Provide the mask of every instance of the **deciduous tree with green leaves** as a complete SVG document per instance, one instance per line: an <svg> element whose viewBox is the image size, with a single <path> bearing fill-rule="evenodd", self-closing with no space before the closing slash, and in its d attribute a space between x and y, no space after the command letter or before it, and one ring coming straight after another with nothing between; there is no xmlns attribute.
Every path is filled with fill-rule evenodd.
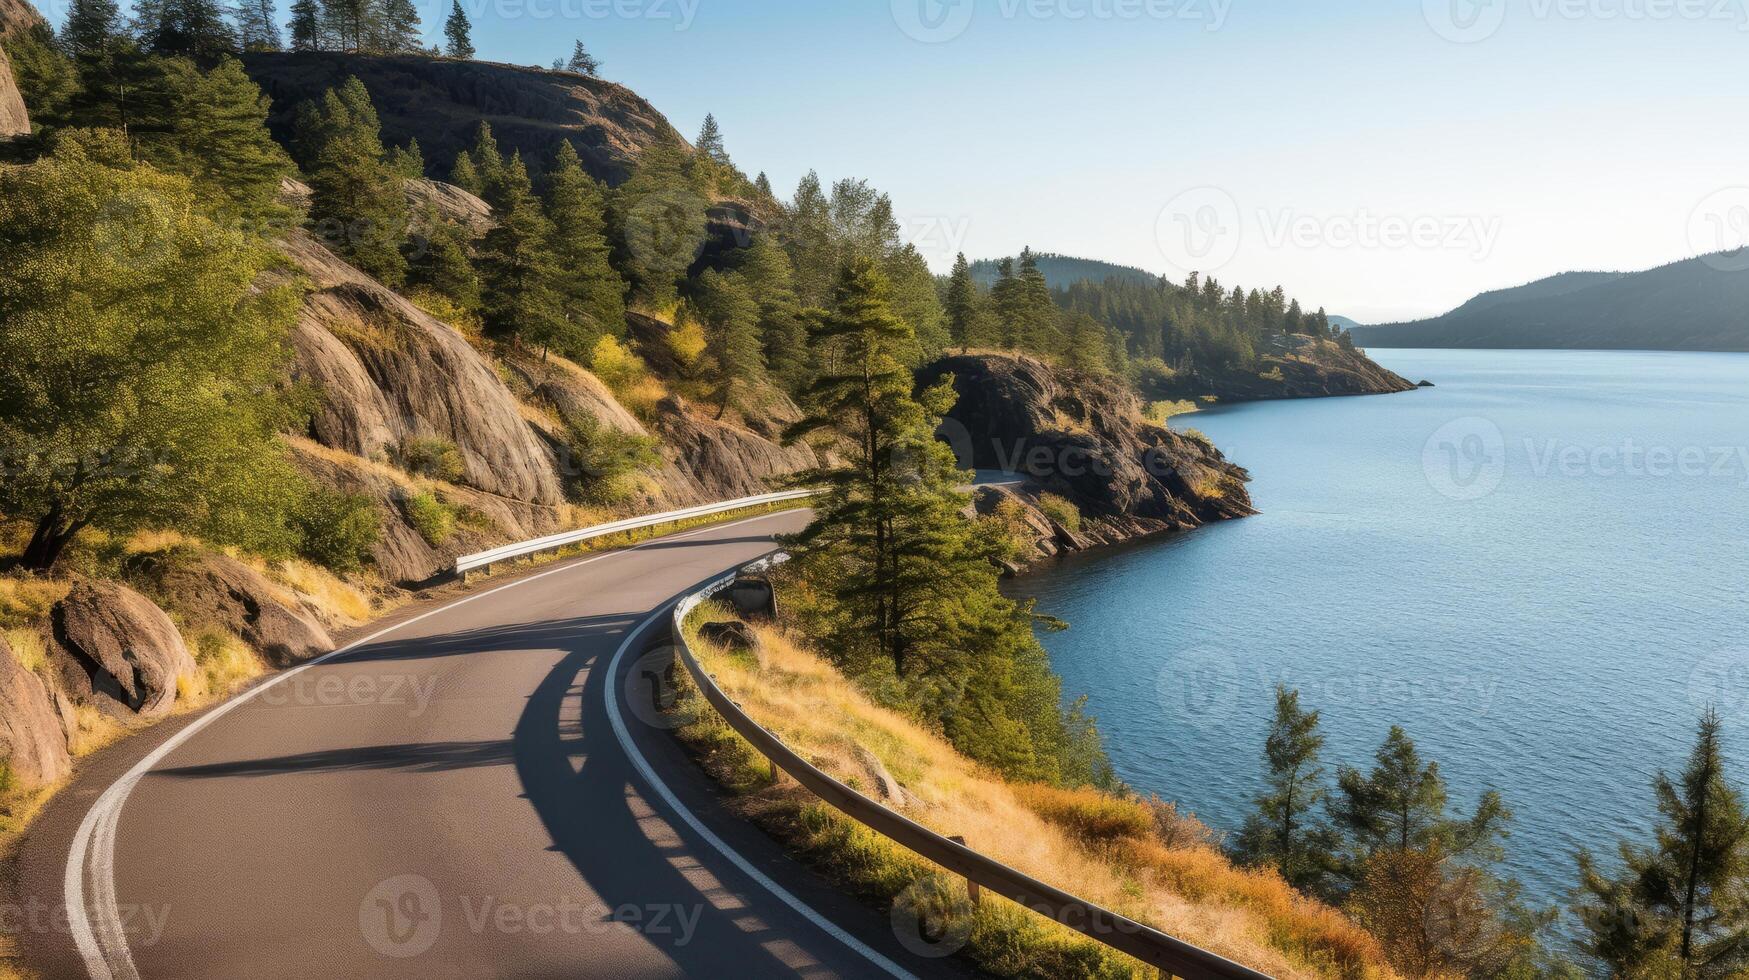
<svg viewBox="0 0 1749 980"><path fill-rule="evenodd" d="M289 496L296 483L275 432L285 419L285 399L273 387L284 369L298 298L290 287L259 288L271 258L257 241L208 220L190 181L143 164L116 168L98 160L126 160L125 148L95 149L68 139L54 155L0 172L0 403L0 453L7 475L0 483L0 511L32 522L35 530L21 561L28 569L47 570L85 527L124 534L143 527L175 527L268 551L289 548Z"/></svg>

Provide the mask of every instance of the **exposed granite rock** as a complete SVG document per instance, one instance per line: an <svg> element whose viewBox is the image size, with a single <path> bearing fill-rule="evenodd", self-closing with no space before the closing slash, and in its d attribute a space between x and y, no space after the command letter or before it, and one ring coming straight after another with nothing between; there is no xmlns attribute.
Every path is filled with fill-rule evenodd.
<svg viewBox="0 0 1749 980"><path fill-rule="evenodd" d="M31 789L53 782L67 775L71 766L66 740L49 691L38 677L18 662L4 637L0 637L0 761L6 764L19 787Z"/></svg>
<svg viewBox="0 0 1749 980"><path fill-rule="evenodd" d="M53 641L50 652L58 668L62 688L78 699L87 699L112 712L150 718L168 714L176 699L178 678L195 674L197 667L175 626L164 612L138 592L116 583L80 580L51 611Z"/></svg>
<svg viewBox="0 0 1749 980"><path fill-rule="evenodd" d="M1217 370L1199 367L1170 379L1148 379L1143 395L1155 400L1196 400L1210 395L1223 402L1397 393L1412 390L1416 385L1373 362L1363 351L1345 347L1333 341L1297 336L1283 339L1281 349L1264 354L1255 370Z"/></svg>
<svg viewBox="0 0 1749 980"><path fill-rule="evenodd" d="M311 436L322 444L367 458L392 457L410 439L439 437L456 445L463 462L462 482L483 491L527 502L552 505L562 502L562 489L549 452L523 419L518 404L487 360L456 331L346 264L308 234L298 230L286 239L285 250L308 276L311 286L293 336L296 379L312 383L324 396L311 425Z"/></svg>
<svg viewBox="0 0 1749 980"><path fill-rule="evenodd" d="M1005 498L1023 502L1045 552L1119 542L1158 532L1193 528L1208 522L1255 514L1245 485L1250 476L1205 441L1145 422L1137 398L1106 380L1074 374L1020 355L964 355L946 357L920 370L917 383L924 387L951 373L959 399L939 434L954 447L964 466L1017 472L1028 477L1023 487L980 490L973 507L991 513ZM1057 525L1036 506L1043 493L1057 494L1074 503L1082 515L1076 531Z"/></svg>
<svg viewBox="0 0 1749 980"><path fill-rule="evenodd" d="M367 87L380 118L385 145L403 145L417 137L431 178L446 177L458 152L473 146L479 121L485 118L505 155L518 151L537 174L552 157L557 141L568 138L593 176L611 183L622 181L644 149L659 140L685 141L658 111L632 91L613 82L539 68L416 56L365 56L328 52L249 53L242 58L247 71L273 101L268 126L283 143L289 137L296 106L355 75Z"/></svg>
<svg viewBox="0 0 1749 980"><path fill-rule="evenodd" d="M4 50L0 48L0 141L29 134L31 130L26 107L16 83L14 71ZM43 24L40 14L26 0L0 0L0 40Z"/></svg>
<svg viewBox="0 0 1749 980"><path fill-rule="evenodd" d="M802 444L786 447L773 440L727 422L701 417L688 411L682 403L672 399L662 405L656 426L674 466L692 477L701 489L701 502L730 499L772 492L780 478L817 465L813 450Z"/></svg>
<svg viewBox="0 0 1749 980"><path fill-rule="evenodd" d="M490 206L480 198L454 185L436 180L419 179L406 181L403 186L406 197L416 216L428 206L434 207L439 216L464 227L476 238L483 236L494 225Z"/></svg>
<svg viewBox="0 0 1749 980"><path fill-rule="evenodd" d="M190 557L175 551L166 554L150 555L136 561L135 573L150 582L148 589L163 605L181 615L187 624L218 627L240 637L275 667L284 668L332 651L336 644L318 620L297 598L276 587L254 569L224 555L208 553Z"/></svg>

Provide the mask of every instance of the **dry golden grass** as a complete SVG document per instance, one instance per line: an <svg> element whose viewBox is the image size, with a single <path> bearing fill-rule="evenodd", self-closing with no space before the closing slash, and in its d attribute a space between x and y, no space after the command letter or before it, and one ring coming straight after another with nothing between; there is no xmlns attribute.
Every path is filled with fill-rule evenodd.
<svg viewBox="0 0 1749 980"><path fill-rule="evenodd" d="M199 671L197 675L178 677L178 709L184 711L197 709L213 701L227 698L255 679L267 672L267 667L256 652L237 637L218 631L203 632L190 646Z"/></svg>
<svg viewBox="0 0 1749 980"><path fill-rule="evenodd" d="M1145 922L1181 938L1278 977L1392 977L1376 941L1338 912L1297 894L1274 873L1237 869L1201 835L1184 834L1178 847L1161 843L1155 807L1098 792L1009 784L959 755L948 742L899 713L876 705L827 663L776 631L762 627L763 650L757 658L694 644L717 683L753 717L820 768L866 792L873 778L858 758L858 745L877 757L914 800L903 807L906 815L946 835L963 835L977 850L1088 900ZM890 899L912 876L931 872L918 858L844 820L791 785L786 810L784 787L761 787L764 763L710 711L693 706L696 719L684 735L707 756L707 767L732 787L764 799L747 805L764 823L866 892ZM967 952L986 969L1051 974L1069 968L1098 975L1122 975L1137 964L1005 901L985 901Z"/></svg>
<svg viewBox="0 0 1749 980"><path fill-rule="evenodd" d="M47 668L47 656L42 635L37 629L24 627L4 629L3 635L15 658L25 669L42 676Z"/></svg>
<svg viewBox="0 0 1749 980"><path fill-rule="evenodd" d="M41 579L30 577L0 577L0 626L14 627L40 621L46 618L52 606L66 596L71 582L59 579Z"/></svg>
<svg viewBox="0 0 1749 980"><path fill-rule="evenodd" d="M352 628L383 614L399 604L400 590L380 590L376 596L322 567L297 558L269 564L263 571L271 581L285 589L312 609L332 628Z"/></svg>

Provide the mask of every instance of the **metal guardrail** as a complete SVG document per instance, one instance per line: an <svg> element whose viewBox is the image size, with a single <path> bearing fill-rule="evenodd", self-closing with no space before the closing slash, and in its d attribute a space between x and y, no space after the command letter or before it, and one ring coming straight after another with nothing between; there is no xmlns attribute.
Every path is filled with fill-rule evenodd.
<svg viewBox="0 0 1749 980"><path fill-rule="evenodd" d="M819 492L810 488L753 496L681 510L625 519L502 546L486 551L457 558L453 570L456 575L464 577L469 573L487 571L495 564L568 546L604 536L769 504L803 499Z"/></svg>
<svg viewBox="0 0 1749 980"><path fill-rule="evenodd" d="M999 894L1161 971L1163 975L1193 980L1270 980L1268 975L1238 964L1026 875L905 817L854 790L809 763L754 720L722 691L694 655L685 637L684 621L699 604L726 588L743 574L767 568L787 557L781 554L741 568L683 599L673 611L674 648L706 699L736 732L782 771L843 814L980 888Z"/></svg>

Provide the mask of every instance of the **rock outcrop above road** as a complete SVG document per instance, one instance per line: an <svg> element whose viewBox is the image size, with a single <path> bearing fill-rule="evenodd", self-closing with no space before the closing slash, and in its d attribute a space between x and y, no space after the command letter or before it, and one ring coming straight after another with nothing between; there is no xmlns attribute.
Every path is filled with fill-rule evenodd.
<svg viewBox="0 0 1749 980"><path fill-rule="evenodd" d="M1143 395L1153 400L1199 400L1208 397L1224 402L1396 393L1412 390L1416 385L1372 361L1363 351L1331 341L1295 335L1282 341L1282 349L1261 356L1259 365L1239 371L1196 367L1169 377L1145 377Z"/></svg>
<svg viewBox="0 0 1749 980"><path fill-rule="evenodd" d="M430 177L446 177L457 153L473 146L480 119L489 122L503 153L518 152L537 173L550 159L558 139L569 139L594 177L614 184L624 179L644 149L659 140L684 141L662 114L631 90L609 81L539 68L411 55L365 56L328 52L249 53L243 59L246 70L272 100L271 129L283 143L289 139L295 107L356 75L366 87L378 112L386 145L404 145L418 139Z"/></svg>
<svg viewBox="0 0 1749 980"><path fill-rule="evenodd" d="M272 584L256 570L223 554L170 551L147 556L139 562L134 574L150 582L149 590L159 601L182 616L186 624L220 629L242 639L274 667L287 667L334 650L334 641L315 615L294 596Z"/></svg>
<svg viewBox="0 0 1749 980"><path fill-rule="evenodd" d="M0 761L5 764L19 788L32 789L58 780L70 772L70 760L66 743L50 692L40 679L20 663L4 637L0 635Z"/></svg>
<svg viewBox="0 0 1749 980"><path fill-rule="evenodd" d="M982 488L973 503L981 513L995 513L1006 500L1022 505L1021 517L1036 535L1040 554L1086 548L1253 514L1245 470L1229 462L1206 440L1145 422L1139 401L1120 384L1055 368L1028 356L980 354L944 357L918 372L921 386L951 374L959 398L939 434L955 448L963 466L1009 471L1025 477L1021 486ZM1045 493L1063 497L1079 511L1079 520L1062 521L1039 504Z"/></svg>
<svg viewBox="0 0 1749 980"><path fill-rule="evenodd" d="M198 669L175 625L163 611L140 593L114 582L80 580L51 611L52 643L50 653L59 671L61 689L77 699L94 703L115 714L153 718L168 714L177 696L179 679L193 676Z"/></svg>
<svg viewBox="0 0 1749 980"><path fill-rule="evenodd" d="M0 141L29 134L31 129L26 106L16 82L15 72L5 51L0 48ZM42 26L44 21L35 9L23 0L0 0L0 41L20 32Z"/></svg>

